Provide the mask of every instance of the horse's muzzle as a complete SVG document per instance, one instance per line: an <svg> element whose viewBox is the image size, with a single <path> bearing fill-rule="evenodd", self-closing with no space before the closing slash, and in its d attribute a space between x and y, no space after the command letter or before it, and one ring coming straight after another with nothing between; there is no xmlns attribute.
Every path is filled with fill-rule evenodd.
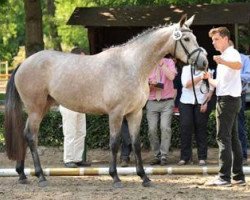
<svg viewBox="0 0 250 200"><path fill-rule="evenodd" d="M202 59L198 60L195 64L196 69L201 71L205 71L207 69L208 65L208 60L206 59Z"/></svg>

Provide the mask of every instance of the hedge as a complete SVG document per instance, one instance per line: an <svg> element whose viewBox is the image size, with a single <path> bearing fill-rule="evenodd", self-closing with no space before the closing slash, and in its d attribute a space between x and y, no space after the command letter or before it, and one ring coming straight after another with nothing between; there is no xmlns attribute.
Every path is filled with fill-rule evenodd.
<svg viewBox="0 0 250 200"><path fill-rule="evenodd" d="M109 138L108 115L87 115L87 135L86 140L88 149L101 148L109 148ZM63 146L62 121L61 116L58 111L50 111L45 117L42 122L39 135L39 145L46 146ZM214 112L212 112L209 119L208 126L208 144L211 148L216 146L215 133L216 125ZM180 148L179 118L178 116L174 116L172 123L172 139L171 146L175 148ZM142 147L146 149L149 148L149 142L147 132L148 128L147 123L145 112L144 112L140 131L140 135ZM0 149L4 149L3 128L3 122L4 118L3 113L0 113ZM247 123L248 131L250 127L250 113L248 110L246 114ZM248 132L248 138L250 138L249 131Z"/></svg>

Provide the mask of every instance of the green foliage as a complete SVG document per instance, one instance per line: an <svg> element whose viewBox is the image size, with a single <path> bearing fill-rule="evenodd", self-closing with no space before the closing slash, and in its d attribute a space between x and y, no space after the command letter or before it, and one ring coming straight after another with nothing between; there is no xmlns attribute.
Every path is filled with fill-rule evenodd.
<svg viewBox="0 0 250 200"><path fill-rule="evenodd" d="M55 17L54 19L54 23L56 24L59 36L60 37L62 46L64 51L70 51L71 47L77 46L81 47L87 50L89 49L88 44L87 30L85 29L81 26L71 26L67 25L67 21L68 21L73 12L76 7L84 7L88 6L88 2L87 4L86 1L78 0L72 1L61 0L57 0L59 1L55 1L56 9Z"/></svg>
<svg viewBox="0 0 250 200"><path fill-rule="evenodd" d="M87 134L86 138L87 140L87 144L88 148L97 148L99 147L108 148L109 144L109 135L108 116L106 115L87 115L86 120L87 118Z"/></svg>
<svg viewBox="0 0 250 200"><path fill-rule="evenodd" d="M5 94L0 93L0 101L3 101L5 98Z"/></svg>
<svg viewBox="0 0 250 200"><path fill-rule="evenodd" d="M86 140L88 149L101 148L105 149L109 148L109 136L108 115L87 115L87 135ZM60 113L57 111L50 111L45 117L42 122L39 135L39 145L46 146L62 146L63 144L62 121ZM216 138L215 140L216 129L215 114L211 113L209 120L208 127L208 135L207 139L209 147L217 147ZM179 118L178 116L174 116L172 123L172 139L171 146L175 148L180 148ZM150 145L148 137L148 129L146 117L146 113L144 112L140 132L140 138L143 149L148 149ZM0 150L2 150L4 146L3 129L3 122L4 118L3 113L0 113ZM246 118L248 130L250 127L250 111L246 111ZM248 132L248 138L250 138L250 133ZM194 146L196 146L195 141L194 142Z"/></svg>
<svg viewBox="0 0 250 200"><path fill-rule="evenodd" d="M0 60L6 60L11 61L13 56L16 55L17 52L20 46L24 44L24 16L23 1L10 0L4 4L0 6L0 31Z"/></svg>
<svg viewBox="0 0 250 200"><path fill-rule="evenodd" d="M39 133L39 137L38 142L39 140L39 145L46 146L59 146L63 145L63 139L62 124L62 120L61 116L59 112L51 111L45 116L41 124L41 127Z"/></svg>

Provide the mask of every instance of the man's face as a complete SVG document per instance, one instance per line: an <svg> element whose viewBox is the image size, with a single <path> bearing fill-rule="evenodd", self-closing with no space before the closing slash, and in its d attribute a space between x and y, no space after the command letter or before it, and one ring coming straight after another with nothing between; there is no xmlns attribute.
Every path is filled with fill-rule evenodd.
<svg viewBox="0 0 250 200"><path fill-rule="evenodd" d="M214 47L217 51L223 52L228 46L228 37L224 36L226 37L221 37L219 33L217 33L213 35L212 38L212 43Z"/></svg>

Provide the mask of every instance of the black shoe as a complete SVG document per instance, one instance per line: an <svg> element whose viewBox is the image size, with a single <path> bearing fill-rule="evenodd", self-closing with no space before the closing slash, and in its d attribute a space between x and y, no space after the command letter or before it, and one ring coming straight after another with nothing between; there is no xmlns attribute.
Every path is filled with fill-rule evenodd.
<svg viewBox="0 0 250 200"><path fill-rule="evenodd" d="M91 163L85 161L81 161L76 163L75 164L79 167L87 167L91 166Z"/></svg>
<svg viewBox="0 0 250 200"><path fill-rule="evenodd" d="M76 163L74 162L68 162L64 164L66 166L64 167L71 168L77 168L78 167Z"/></svg>
<svg viewBox="0 0 250 200"><path fill-rule="evenodd" d="M157 165L161 163L161 160L159 158L155 158L151 160L150 165Z"/></svg>
<svg viewBox="0 0 250 200"><path fill-rule="evenodd" d="M160 165L163 166L167 165L167 159L165 158L161 158Z"/></svg>

